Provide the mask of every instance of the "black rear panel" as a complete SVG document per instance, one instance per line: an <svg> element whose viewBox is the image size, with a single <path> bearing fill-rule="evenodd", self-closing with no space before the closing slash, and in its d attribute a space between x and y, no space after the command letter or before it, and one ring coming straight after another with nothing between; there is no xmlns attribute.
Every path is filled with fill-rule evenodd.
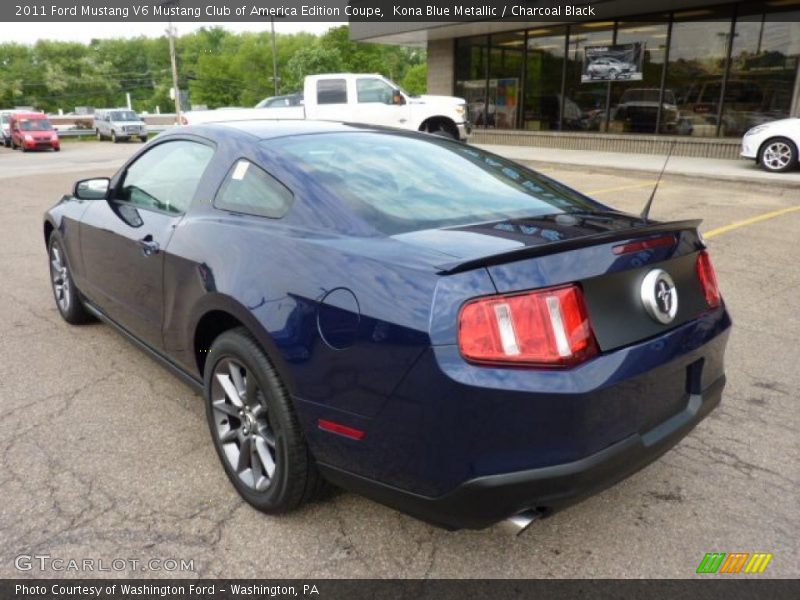
<svg viewBox="0 0 800 600"><path fill-rule="evenodd" d="M707 309L705 298L695 270L696 252L658 263L583 280L582 284L593 329L601 350L607 351L661 334L695 318ZM678 311L674 320L666 325L658 322L647 313L641 299L642 281L651 270L659 268L667 272L673 278L678 294Z"/></svg>

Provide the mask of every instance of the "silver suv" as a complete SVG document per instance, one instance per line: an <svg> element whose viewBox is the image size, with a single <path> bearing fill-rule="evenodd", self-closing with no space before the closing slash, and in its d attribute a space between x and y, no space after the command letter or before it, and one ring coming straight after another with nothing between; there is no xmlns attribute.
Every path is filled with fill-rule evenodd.
<svg viewBox="0 0 800 600"><path fill-rule="evenodd" d="M134 111L124 108L118 109L103 109L95 111L95 127L98 140L109 139L113 142L115 142L137 138L142 142L147 142L147 135L146 124Z"/></svg>

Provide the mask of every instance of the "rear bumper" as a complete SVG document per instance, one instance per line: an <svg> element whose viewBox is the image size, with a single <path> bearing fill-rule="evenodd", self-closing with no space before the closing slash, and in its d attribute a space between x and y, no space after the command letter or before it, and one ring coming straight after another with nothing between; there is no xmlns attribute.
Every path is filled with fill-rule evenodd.
<svg viewBox="0 0 800 600"><path fill-rule="evenodd" d="M428 497L412 493L326 465L320 465L323 474L332 482L399 509L421 519L449 528L465 528L480 529L528 509L541 509L548 512L569 506L616 483L648 465L676 444L719 404L726 379L722 376L710 385L700 394L689 395L684 409L646 432L632 435L598 452L572 462L515 472L480 477L466 481L444 495L437 497Z"/></svg>

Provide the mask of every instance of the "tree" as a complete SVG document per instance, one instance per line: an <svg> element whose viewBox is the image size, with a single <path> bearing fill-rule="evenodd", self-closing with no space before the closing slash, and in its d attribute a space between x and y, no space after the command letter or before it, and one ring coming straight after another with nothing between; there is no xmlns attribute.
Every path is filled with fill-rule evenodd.
<svg viewBox="0 0 800 600"><path fill-rule="evenodd" d="M76 106L110 107L124 105L128 92L137 111L171 110L169 94L172 83L167 36L157 38L95 39L88 44L42 40L33 45L0 43L0 107L31 106L50 112L61 109L69 113ZM221 27L205 27L177 38L179 87L190 90L190 101L214 108L221 106L251 106L273 92L271 32L233 34ZM318 37L310 33L278 34L276 41L281 93L300 91L305 75L338 72L379 73L405 84L408 71L408 87L420 92L419 83L424 81L425 53L419 49L350 41L348 26L339 26Z"/></svg>
<svg viewBox="0 0 800 600"><path fill-rule="evenodd" d="M427 64L421 63L408 68L401 84L404 89L413 95L420 95L425 93L427 89Z"/></svg>
<svg viewBox="0 0 800 600"><path fill-rule="evenodd" d="M283 86L283 90L297 90L302 89L304 76L311 74L319 74L340 72L344 70L342 57L337 48L324 49L319 43L299 49L289 61L285 69L285 82Z"/></svg>

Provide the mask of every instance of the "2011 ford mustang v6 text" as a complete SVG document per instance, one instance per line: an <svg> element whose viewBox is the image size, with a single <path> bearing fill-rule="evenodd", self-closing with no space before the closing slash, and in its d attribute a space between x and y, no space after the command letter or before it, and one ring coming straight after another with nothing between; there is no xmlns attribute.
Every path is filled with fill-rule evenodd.
<svg viewBox="0 0 800 600"><path fill-rule="evenodd" d="M336 123L252 121L189 127L165 133L144 146L111 178L83 180L45 215L44 229L56 306L69 324L97 317L111 324L203 392L211 437L231 483L252 506L269 513L288 511L317 495L326 480L442 526L480 528L508 518L530 519L568 505L635 472L673 446L719 403L724 385L723 356L731 323L696 221L658 222L613 210L545 176L482 150L437 136Z"/></svg>

